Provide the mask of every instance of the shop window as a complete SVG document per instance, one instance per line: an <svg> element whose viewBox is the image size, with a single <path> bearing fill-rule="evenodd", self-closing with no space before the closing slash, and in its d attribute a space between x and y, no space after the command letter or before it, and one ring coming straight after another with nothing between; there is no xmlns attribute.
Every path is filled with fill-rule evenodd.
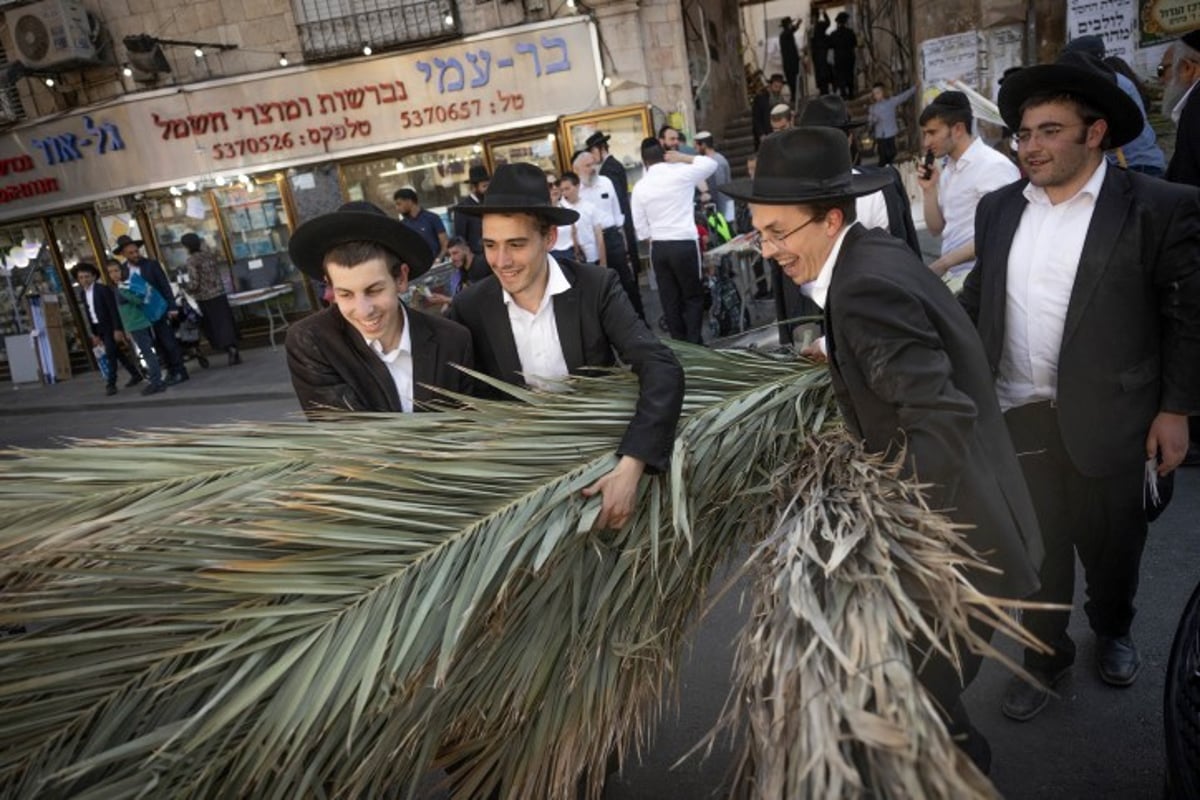
<svg viewBox="0 0 1200 800"><path fill-rule="evenodd" d="M407 153L400 157L341 165L342 177L348 199L371 201L390 214L397 214L393 197L396 190L409 186L416 191L422 208L439 214L448 232L453 229L449 209L469 193L467 179L470 166L484 164L482 144L475 144L418 153Z"/></svg>
<svg viewBox="0 0 1200 800"><path fill-rule="evenodd" d="M164 194L147 198L144 207L152 224L161 262L172 278L186 264L189 253L180 240L187 233L197 234L208 248L222 261L226 260L225 250L218 220L208 194L203 191L177 195ZM227 293L234 291L234 282L230 271L227 267L222 273L222 280Z"/></svg>
<svg viewBox="0 0 1200 800"><path fill-rule="evenodd" d="M453 0L291 0L304 56L310 61L363 53L364 46L369 46L374 50L382 50L399 45L460 35L458 9Z"/></svg>
<svg viewBox="0 0 1200 800"><path fill-rule="evenodd" d="M47 352L41 356L54 358L57 363L55 373L69 375L70 354L85 352L75 324L71 303L66 294L73 290L61 278L43 228L39 223L0 227L0 332L4 336L3 371L16 380L30 380L29 364L34 371L32 378L36 380L37 358L33 353L40 344ZM30 335L35 326L31 316L30 299L40 298L46 316L39 326L44 334L36 339Z"/></svg>
<svg viewBox="0 0 1200 800"><path fill-rule="evenodd" d="M608 145L611 155L618 159L626 169L630 189L643 175L640 146L643 138L651 135L651 124L648 107L637 105L611 109L605 109L563 117L560 121L560 134L564 139L564 152L572 153L585 147L586 139L596 132L601 132L611 137Z"/></svg>
<svg viewBox="0 0 1200 800"><path fill-rule="evenodd" d="M127 235L136 240L144 240L136 214L131 211L123 211L114 213L104 213L99 215L102 240L101 250L106 258L110 256L118 238L123 235Z"/></svg>
<svg viewBox="0 0 1200 800"><path fill-rule="evenodd" d="M550 133L510 142L490 145L492 162L497 168L505 164L520 163L531 163L541 168L548 173L557 176L560 169L556 153L557 141L555 134Z"/></svg>

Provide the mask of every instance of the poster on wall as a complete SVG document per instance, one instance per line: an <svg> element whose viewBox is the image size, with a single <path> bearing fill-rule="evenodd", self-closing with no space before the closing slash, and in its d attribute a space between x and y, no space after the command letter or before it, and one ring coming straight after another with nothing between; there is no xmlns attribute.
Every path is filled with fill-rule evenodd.
<svg viewBox="0 0 1200 800"><path fill-rule="evenodd" d="M929 96L924 96L924 102L928 103L939 90L932 87L937 83L942 83L952 80L959 80L974 88L979 87L980 56L980 38L977 30L928 40L921 43L921 71L922 85Z"/></svg>
<svg viewBox="0 0 1200 800"><path fill-rule="evenodd" d="M1087 35L1099 35L1103 38L1107 55L1120 57L1127 61L1132 61L1134 53L1134 27L1135 9L1133 0L1068 0L1067 17L1067 39L1074 39Z"/></svg>
<svg viewBox="0 0 1200 800"><path fill-rule="evenodd" d="M983 57L986 61L983 70L987 79L987 94L993 101L997 98L1001 78L1009 68L1023 66L1024 26L1019 23L985 30L983 34Z"/></svg>
<svg viewBox="0 0 1200 800"><path fill-rule="evenodd" d="M1187 32L1200 28L1200 3L1195 0L1139 0L1139 46L1148 47L1172 40Z"/></svg>

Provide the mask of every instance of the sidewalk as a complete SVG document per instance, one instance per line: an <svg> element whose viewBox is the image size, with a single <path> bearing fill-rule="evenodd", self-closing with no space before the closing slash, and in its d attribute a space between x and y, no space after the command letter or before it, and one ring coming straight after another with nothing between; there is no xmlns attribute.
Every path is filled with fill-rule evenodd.
<svg viewBox="0 0 1200 800"><path fill-rule="evenodd" d="M89 411L112 409L191 405L210 405L290 399L295 397L286 364L284 348L273 349L266 347L242 351L243 363L230 368L223 353L210 355L210 368L201 368L193 359L187 362L190 381L170 387L164 393L148 396L140 394L145 383L129 388L123 388L128 376L122 368L118 380L119 393L106 397L104 381L98 371L75 374L71 379L52 384L0 384L0 417L61 412L67 410Z"/></svg>

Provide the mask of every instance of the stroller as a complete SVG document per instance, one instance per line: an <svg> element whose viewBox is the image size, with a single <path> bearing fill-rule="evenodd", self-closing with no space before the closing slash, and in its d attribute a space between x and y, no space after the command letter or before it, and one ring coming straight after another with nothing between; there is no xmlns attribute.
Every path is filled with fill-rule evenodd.
<svg viewBox="0 0 1200 800"><path fill-rule="evenodd" d="M171 322L185 361L194 358L201 368L208 369L209 361L202 351L200 343L201 333L201 315L189 296L185 293L178 293L180 315Z"/></svg>

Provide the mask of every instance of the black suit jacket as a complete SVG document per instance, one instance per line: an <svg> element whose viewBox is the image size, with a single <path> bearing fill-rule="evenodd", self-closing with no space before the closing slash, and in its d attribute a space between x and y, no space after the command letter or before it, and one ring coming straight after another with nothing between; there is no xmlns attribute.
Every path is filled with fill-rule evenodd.
<svg viewBox="0 0 1200 800"><path fill-rule="evenodd" d="M1200 412L1200 191L1109 166L1086 237L1067 311L1058 365L1057 406L1063 442L1076 467L1086 475L1100 477L1138 469L1145 460L1145 439L1152 419L1161 410L1190 414ZM960 300L978 327L992 370L997 373L1006 336L1007 271L1010 247L1027 204L1022 192L1028 181L1020 181L983 196L976 213L977 264L966 279Z"/></svg>
<svg viewBox="0 0 1200 800"><path fill-rule="evenodd" d="M335 305L290 324L286 341L287 360L295 391L305 413L334 410L385 412L402 412L402 406L394 381L386 365L367 345L361 334L346 321ZM452 365L473 366L473 352L470 335L462 326L440 317L407 308L407 315L412 345L414 410L427 410L429 401L445 399L428 387L436 387L466 394L472 392L472 380Z"/></svg>
<svg viewBox="0 0 1200 800"><path fill-rule="evenodd" d="M636 411L621 442L619 453L642 459L650 471L663 471L669 463L684 392L684 373L673 353L646 326L633 309L615 271L559 259L558 263L572 288L553 297L554 314L565 361L571 374L581 374L589 368L612 367L618 358L633 369L638 378L640 388ZM492 275L455 296L449 315L470 329L479 371L513 384L522 385L521 366L500 282Z"/></svg>
<svg viewBox="0 0 1200 800"><path fill-rule="evenodd" d="M966 539L1001 575L975 571L970 576L980 591L1019 598L1036 590L1043 548L1033 506L995 396L991 372L973 324L942 282L902 243L881 230L867 230L856 224L846 235L834 269L825 309L827 346L834 388L848 428L863 439L867 450L894 457L906 447L905 472L932 486L925 490L932 508L947 510L952 520L974 526L965 532Z"/></svg>
<svg viewBox="0 0 1200 800"><path fill-rule="evenodd" d="M464 239L473 253L480 256L483 252L482 235L482 217L461 213L454 211L453 220L454 235ZM460 201L459 205L466 206L475 206L480 204L473 195L469 195Z"/></svg>
<svg viewBox="0 0 1200 800"><path fill-rule="evenodd" d="M770 122L770 114L772 106L770 93L765 89L757 93L752 100L752 129L757 145L760 140L773 132Z"/></svg>
<svg viewBox="0 0 1200 800"><path fill-rule="evenodd" d="M79 300L82 311L87 321L88 327L93 335L106 338L117 331L124 331L120 318L115 292L108 286L97 281L93 285L93 303L98 322L93 323L87 310L86 291L81 290Z"/></svg>
<svg viewBox="0 0 1200 800"><path fill-rule="evenodd" d="M1174 152L1167 168L1166 177L1171 182L1200 186L1200 86L1193 91L1184 107L1177 130Z"/></svg>
<svg viewBox="0 0 1200 800"><path fill-rule="evenodd" d="M599 173L611 181L617 194L618 202L624 218L623 228L629 253L632 261L637 262L637 238L632 218L627 171L617 158L609 154L599 168Z"/></svg>

